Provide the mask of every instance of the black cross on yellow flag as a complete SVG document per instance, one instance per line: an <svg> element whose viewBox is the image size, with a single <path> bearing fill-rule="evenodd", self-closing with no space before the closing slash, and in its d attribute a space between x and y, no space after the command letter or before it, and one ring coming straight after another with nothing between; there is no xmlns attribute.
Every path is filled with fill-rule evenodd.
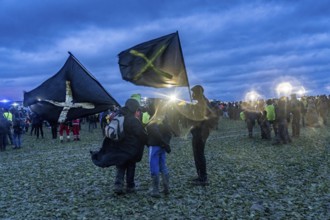
<svg viewBox="0 0 330 220"><path fill-rule="evenodd" d="M119 55L119 65L121 74L123 79L137 85L150 86L150 87L161 88L188 86L188 80L178 33L176 32L165 36L145 42L123 51Z"/></svg>
<svg viewBox="0 0 330 220"><path fill-rule="evenodd" d="M29 92L24 92L24 106L29 106L32 111L40 115L45 120L52 122L60 122L67 121L82 117L99 113L108 109L113 105L119 106L118 102L111 96L95 78L95 77L90 74L74 56L70 52L70 55L66 62L59 72L41 84L41 85Z"/></svg>

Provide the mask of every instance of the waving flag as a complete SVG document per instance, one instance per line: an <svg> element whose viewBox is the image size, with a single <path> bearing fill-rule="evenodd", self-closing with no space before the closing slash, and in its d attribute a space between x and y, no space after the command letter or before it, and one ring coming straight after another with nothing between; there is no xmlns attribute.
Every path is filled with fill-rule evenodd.
<svg viewBox="0 0 330 220"><path fill-rule="evenodd" d="M150 86L150 87L161 88L184 86L188 86L188 81L181 46L178 34L177 32L162 37L145 42L123 51L119 55L119 65L122 76L123 79L137 85Z"/></svg>
<svg viewBox="0 0 330 220"><path fill-rule="evenodd" d="M119 106L118 102L106 91L103 87L81 64L69 51L70 55L66 62L59 72L41 84L41 85L29 92L24 92L24 106L29 106L31 110L50 122L59 122L71 120L85 116L95 114L107 110L113 105Z"/></svg>

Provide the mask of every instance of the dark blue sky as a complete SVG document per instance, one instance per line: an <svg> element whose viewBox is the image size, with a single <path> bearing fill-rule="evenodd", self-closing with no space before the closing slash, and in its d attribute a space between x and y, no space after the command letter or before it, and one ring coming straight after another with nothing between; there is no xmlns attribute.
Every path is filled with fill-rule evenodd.
<svg viewBox="0 0 330 220"><path fill-rule="evenodd" d="M166 0L123 0L119 1L97 0L58 0L54 1L40 0L21 1L17 0L0 0L0 92L0 98L23 100L23 91L30 91L60 70L68 57L67 51L71 51L116 100L122 103L133 93L140 93L144 96L154 97L161 93L169 93L173 91L136 86L121 79L118 63L118 53L135 45L177 31L179 33L190 85L200 84L205 87L205 93L208 98L227 101L242 100L247 92L254 90L264 98L277 97L275 89L278 83L290 81L294 92L304 87L309 95L330 94L330 1L324 0L312 1L244 1L192 0L186 1ZM182 97L187 97L188 88L178 90Z"/></svg>

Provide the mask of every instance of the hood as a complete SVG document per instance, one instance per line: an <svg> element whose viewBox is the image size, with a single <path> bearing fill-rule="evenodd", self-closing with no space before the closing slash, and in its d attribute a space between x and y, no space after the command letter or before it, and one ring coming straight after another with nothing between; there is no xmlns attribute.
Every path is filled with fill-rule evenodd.
<svg viewBox="0 0 330 220"><path fill-rule="evenodd" d="M128 99L125 104L125 106L131 113L135 113L138 109L140 107L139 102L135 99Z"/></svg>

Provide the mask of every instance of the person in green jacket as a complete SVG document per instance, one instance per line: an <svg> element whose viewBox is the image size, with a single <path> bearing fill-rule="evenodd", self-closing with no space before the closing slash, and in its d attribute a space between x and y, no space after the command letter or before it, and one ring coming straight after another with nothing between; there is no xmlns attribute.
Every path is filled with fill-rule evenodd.
<svg viewBox="0 0 330 220"><path fill-rule="evenodd" d="M277 125L275 119L276 117L275 112L275 108L273 104L273 100L269 99L266 102L265 110L267 119L270 125L272 125L273 131L274 129L275 137L277 134Z"/></svg>
<svg viewBox="0 0 330 220"><path fill-rule="evenodd" d="M5 109L4 113L3 114L4 118L6 118L10 123L10 127L8 127L7 135L10 141L11 146L12 145L14 144L13 137L13 116L11 112L10 113L9 109Z"/></svg>

